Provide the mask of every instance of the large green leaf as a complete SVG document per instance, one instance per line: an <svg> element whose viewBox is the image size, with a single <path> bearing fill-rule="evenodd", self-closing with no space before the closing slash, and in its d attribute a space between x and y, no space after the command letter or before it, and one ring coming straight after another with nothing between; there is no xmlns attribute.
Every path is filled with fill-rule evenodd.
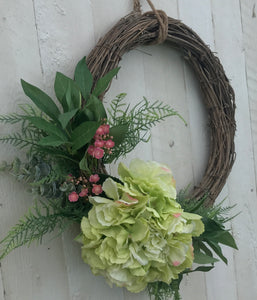
<svg viewBox="0 0 257 300"><path fill-rule="evenodd" d="M81 91L82 95L84 99L88 98L89 95L91 91L93 83L93 77L88 68L86 62L86 57L83 57L78 63L75 70L75 80L77 83Z"/></svg>
<svg viewBox="0 0 257 300"><path fill-rule="evenodd" d="M121 67L117 68L116 68L107 73L104 77L100 78L96 84L95 88L92 93L93 94L97 97L105 91L109 85L114 76L116 76L120 68Z"/></svg>
<svg viewBox="0 0 257 300"><path fill-rule="evenodd" d="M84 156L80 162L79 163L79 168L84 171L87 171L89 173L91 172L88 166L87 157L85 154Z"/></svg>
<svg viewBox="0 0 257 300"><path fill-rule="evenodd" d="M198 271L205 272L207 272L214 268L214 266L201 266L199 267L195 268L197 269L187 269L183 271L183 274L186 274Z"/></svg>
<svg viewBox="0 0 257 300"><path fill-rule="evenodd" d="M218 245L219 244L208 240L206 240L206 242L213 250L221 259L226 265L227 263L228 262L226 257L223 255L221 247Z"/></svg>
<svg viewBox="0 0 257 300"><path fill-rule="evenodd" d="M205 231L201 236L202 238L226 245L235 249L238 249L234 239L232 235L230 234L228 230L225 230L223 225L218 223L215 221L210 219L204 218L203 219L205 227Z"/></svg>
<svg viewBox="0 0 257 300"><path fill-rule="evenodd" d="M110 136L113 136L113 141L115 142L115 146L121 144L126 136L126 134L128 130L128 124L125 124L116 126L110 128Z"/></svg>
<svg viewBox="0 0 257 300"><path fill-rule="evenodd" d="M226 230L221 230L212 232L204 233L202 236L202 237L212 241L226 245L235 249L238 249L234 239L232 235Z"/></svg>
<svg viewBox="0 0 257 300"><path fill-rule="evenodd" d="M60 113L60 112L57 106L51 98L41 90L38 88L32 85L21 79L21 83L25 94L29 97L40 110L46 114L51 118L56 121L58 121L58 117Z"/></svg>
<svg viewBox="0 0 257 300"><path fill-rule="evenodd" d="M99 100L96 96L92 95L91 95L85 106L84 110L86 115L91 114L87 111L89 111L93 114L95 122L96 121L100 121L105 118L107 118L107 115L103 104L101 100Z"/></svg>
<svg viewBox="0 0 257 300"><path fill-rule="evenodd" d="M49 146L56 147L61 145L65 143L64 141L57 136L53 135L49 136L48 136L41 139L38 144L42 146Z"/></svg>
<svg viewBox="0 0 257 300"><path fill-rule="evenodd" d="M67 137L64 131L55 124L51 123L47 121L42 118L38 117L32 117L28 116L27 119L35 126L41 130L45 131L46 133L50 135L54 135L58 137L63 141L67 141Z"/></svg>
<svg viewBox="0 0 257 300"><path fill-rule="evenodd" d="M63 129L65 129L67 126L70 120L74 117L78 110L79 109L75 109L71 111L69 111L58 116L60 117L58 118L61 124Z"/></svg>
<svg viewBox="0 0 257 300"><path fill-rule="evenodd" d="M54 87L56 95L62 106L65 113L66 112L72 110L76 108L80 108L81 104L81 95L79 87L72 79L57 71L56 75Z"/></svg>
<svg viewBox="0 0 257 300"><path fill-rule="evenodd" d="M72 148L73 152L79 149L91 141L91 140L95 134L97 129L100 125L100 123L99 122L89 121L87 122L85 122L78 126L72 133L71 138L72 144Z"/></svg>
<svg viewBox="0 0 257 300"><path fill-rule="evenodd" d="M219 261L219 260L213 257L207 255L201 252L195 251L194 254L194 263L203 264L211 264L216 262Z"/></svg>

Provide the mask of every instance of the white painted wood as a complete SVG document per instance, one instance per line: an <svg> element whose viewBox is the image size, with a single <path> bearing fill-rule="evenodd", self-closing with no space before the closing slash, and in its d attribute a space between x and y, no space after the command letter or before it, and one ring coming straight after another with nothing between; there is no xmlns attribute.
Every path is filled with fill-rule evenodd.
<svg viewBox="0 0 257 300"><path fill-rule="evenodd" d="M230 204L238 203L237 211L243 211L232 223L232 228L241 251L236 252L224 249L229 261L228 267L221 263L210 273L205 276L196 273L182 282L182 292L184 299L201 300L228 300L255 299L257 294L257 245L256 230L257 226L256 184L254 160L257 156L256 105L256 49L257 45L255 31L257 18L253 17L254 0L245 1L241 0L241 8L238 1L205 0L157 0L153 2L157 8L165 10L169 16L179 18L194 29L213 50L217 51L220 58L236 92L237 110L236 118L238 127L236 140L237 160L230 176L228 185L222 191L219 201L228 195ZM43 88L48 94L53 95L53 81L56 70L72 76L76 63L82 56L87 55L101 36L132 9L132 0L80 0L76 1L60 0L35 0L30 2L16 1L0 1L0 34L1 38L0 57L0 114L15 111L17 102L24 102L25 98L22 93L19 82L20 77ZM205 112L200 100L201 95L196 81L192 72L184 63L180 53L170 49L168 45L159 46L143 47L130 52L123 57L118 80L114 80L105 100L106 106L118 93L127 92L127 103L136 104L144 95L150 100L159 99L171 104L190 124L186 128L178 118L172 118L164 124L152 130L152 142L140 145L126 158L125 163L136 157L161 161L170 165L176 178L178 189L190 183L196 184L203 173L208 152L208 148ZM46 243L42 246L18 249L3 260L0 272L0 299L7 300L53 300L112 299L117 300L149 299L145 292L137 295L118 288L111 289L102 278L93 276L89 268L81 261L79 245L73 240L80 230L76 226L65 233L62 238ZM24 187L9 177L0 175L0 218L1 222L0 239L7 230L26 210L31 203L31 196L24 191ZM0 145L0 160L9 159L20 153L7 146ZM12 129L0 123L0 135ZM142 0L142 11L150 10L148 3ZM115 176L117 165L113 165L110 169ZM174 147L169 146L174 140Z"/></svg>
<svg viewBox="0 0 257 300"><path fill-rule="evenodd" d="M29 2L12 1L10 2L1 2L0 17L0 26L1 38L0 57L1 61L0 84L1 114L17 111L17 103L26 102L27 100L21 89L20 82L21 77L35 84L42 86L42 78L36 28L35 23L33 3ZM2 274L1 283L5 292L4 300L10 300L19 299L24 300L37 298L39 300L47 299L52 300L58 297L64 300L68 300L67 285L67 277L60 238L50 244L46 242L43 246L37 247L34 244L30 249L22 248L13 252L1 262L1 270ZM0 174L0 188L1 192L0 199L0 217L1 223L0 236L1 240L7 232L26 211L32 203L31 195L27 193L22 184L15 182L11 176ZM11 160L15 155L19 155L21 151L15 151L10 147L1 144L1 159ZM1 124L0 131L3 134L12 129Z"/></svg>
<svg viewBox="0 0 257 300"><path fill-rule="evenodd" d="M0 266L0 299L4 300L5 296L4 297L5 290L4 292L3 278L2 274L1 265Z"/></svg>
<svg viewBox="0 0 257 300"><path fill-rule="evenodd" d="M232 223L232 229L238 244L239 250L234 252L235 262L235 274L237 285L237 299L253 299L257 296L256 283L257 278L256 273L256 232L257 224L255 214L257 208L256 201L253 155L250 121L248 95L247 90L245 68L245 59L243 49L242 28L239 2L231 1L212 1L215 34L216 48L234 88L236 95L237 110L236 111L237 131L235 140L236 144L237 159L234 166L228 182L230 202L237 203L237 209L242 212Z"/></svg>
<svg viewBox="0 0 257 300"><path fill-rule="evenodd" d="M246 72L247 78L248 94L250 106L250 112L252 128L253 147L254 151L255 171L256 185L257 183L257 175L256 171L257 167L257 54L257 36L255 32L257 25L257 12L256 1L252 0L247 1L240 1L243 35L243 42L245 54L246 62Z"/></svg>

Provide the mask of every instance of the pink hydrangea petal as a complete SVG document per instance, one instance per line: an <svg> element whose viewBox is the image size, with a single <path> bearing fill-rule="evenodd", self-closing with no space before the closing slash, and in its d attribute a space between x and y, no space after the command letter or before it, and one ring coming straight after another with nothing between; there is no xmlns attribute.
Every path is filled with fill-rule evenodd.
<svg viewBox="0 0 257 300"><path fill-rule="evenodd" d="M175 213L172 215L176 218L180 217L182 213Z"/></svg>

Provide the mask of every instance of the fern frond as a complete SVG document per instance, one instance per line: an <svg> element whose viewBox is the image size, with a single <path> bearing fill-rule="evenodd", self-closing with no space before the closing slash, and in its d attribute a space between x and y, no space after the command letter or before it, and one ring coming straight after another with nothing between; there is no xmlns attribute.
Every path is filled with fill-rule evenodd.
<svg viewBox="0 0 257 300"><path fill-rule="evenodd" d="M12 145L21 149L28 146L37 146L37 145L31 134L31 132L29 132L29 137L25 137L25 136L19 133L15 133L2 137L0 137L0 142L7 144L8 143Z"/></svg>
<svg viewBox="0 0 257 300"><path fill-rule="evenodd" d="M14 113L6 115L0 115L0 122L12 124L14 124L24 121L24 116Z"/></svg>
<svg viewBox="0 0 257 300"><path fill-rule="evenodd" d="M137 104L129 111L129 105L127 105L123 102L126 94L120 94L112 101L109 109L108 110L109 114L108 119L109 124L112 126L128 125L128 130L126 135L121 144L115 146L112 151L112 154L108 155L104 158L105 163L109 163L130 152L136 147L138 143L143 142L148 142L150 138L150 129L158 123L171 116L178 116L185 122L183 118L173 109L169 106L160 101L156 101L152 104L145 98Z"/></svg>
<svg viewBox="0 0 257 300"><path fill-rule="evenodd" d="M41 244L42 239L45 234L53 232L58 225L59 233L64 231L69 224L63 217L60 213L54 210L55 205L50 205L43 202L38 203L36 202L35 206L29 210L25 216L19 220L18 224L11 228L7 235L0 243L0 259L4 258L7 255L13 250L21 246L26 245L30 245L34 240Z"/></svg>

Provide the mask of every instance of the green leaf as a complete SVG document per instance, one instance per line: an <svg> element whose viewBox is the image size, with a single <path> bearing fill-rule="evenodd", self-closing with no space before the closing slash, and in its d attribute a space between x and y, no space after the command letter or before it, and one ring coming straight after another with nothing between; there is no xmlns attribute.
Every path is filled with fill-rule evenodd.
<svg viewBox="0 0 257 300"><path fill-rule="evenodd" d="M234 239L232 235L230 234L228 230L222 229L225 227L221 224L220 224L213 220L205 218L203 218L203 219L205 226L205 232L201 235L202 237L212 241L226 245L235 249L238 249Z"/></svg>
<svg viewBox="0 0 257 300"><path fill-rule="evenodd" d="M109 85L114 76L116 76L120 68L121 67L117 68L116 68L107 73L104 77L100 78L96 84L95 88L92 93L93 94L97 97L105 91Z"/></svg>
<svg viewBox="0 0 257 300"><path fill-rule="evenodd" d="M122 125L114 126L110 128L110 132L109 133L110 136L113 136L113 141L115 142L115 146L116 146L122 143L125 138L129 128L128 124L124 124Z"/></svg>
<svg viewBox="0 0 257 300"><path fill-rule="evenodd" d="M228 262L226 257L223 255L221 247L216 243L211 241L206 240L206 242L213 250L221 259L226 265L227 263Z"/></svg>
<svg viewBox="0 0 257 300"><path fill-rule="evenodd" d="M209 256L213 256L211 251L203 242L199 242L198 244L200 249L207 255Z"/></svg>
<svg viewBox="0 0 257 300"><path fill-rule="evenodd" d="M75 80L77 83L82 93L82 95L84 99L88 98L89 95L91 91L93 83L93 77L88 68L86 62L86 57L83 57L78 63L75 70Z"/></svg>
<svg viewBox="0 0 257 300"><path fill-rule="evenodd" d="M93 137L95 134L97 129L100 125L100 123L99 122L87 121L89 122L85 122L80 125L73 131L71 136L72 144L73 144L72 147L73 152L79 149L83 146L90 142Z"/></svg>
<svg viewBox="0 0 257 300"><path fill-rule="evenodd" d="M56 136L52 135L50 137L50 135L46 137L45 137L40 140L38 144L41 146L48 146L57 147L65 143L63 140Z"/></svg>
<svg viewBox="0 0 257 300"><path fill-rule="evenodd" d="M107 115L103 104L101 100L99 100L96 96L92 95L91 95L85 106L84 110L87 116L89 114L88 110L89 111L93 114L95 122L96 121L100 121L105 118L107 118Z"/></svg>
<svg viewBox="0 0 257 300"><path fill-rule="evenodd" d="M205 254L201 252L194 252L194 263L203 264L207 264L211 263L211 264L216 262L220 260L217 259L212 257Z"/></svg>
<svg viewBox="0 0 257 300"><path fill-rule="evenodd" d="M56 75L54 87L56 96L57 98L60 102L63 108L64 112L66 112L72 110L76 108L80 108L81 104L81 96L79 86L70 78L59 72L57 72Z"/></svg>
<svg viewBox="0 0 257 300"><path fill-rule="evenodd" d="M56 121L58 121L58 117L60 113L59 109L51 98L41 90L38 88L28 83L21 79L22 89L23 87L24 92L34 103L37 107L51 118Z"/></svg>
<svg viewBox="0 0 257 300"><path fill-rule="evenodd" d="M205 272L207 272L214 268L214 266L201 266L199 267L195 268L197 269L190 270L192 269L187 269L183 271L183 274L186 274L198 271Z"/></svg>
<svg viewBox="0 0 257 300"><path fill-rule="evenodd" d="M61 124L63 129L65 129L67 126L70 120L74 117L78 110L79 109L75 109L71 111L69 111L60 115L59 116L58 120L59 120Z"/></svg>
<svg viewBox="0 0 257 300"><path fill-rule="evenodd" d="M86 171L90 173L90 170L88 166L88 163L86 155L82 158L82 159L79 164L79 168L82 170Z"/></svg>
<svg viewBox="0 0 257 300"><path fill-rule="evenodd" d="M222 244L238 250L237 246L233 237L229 232L230 231L224 230L225 231L220 230L222 231L213 232L213 233L210 237L210 238L218 243L220 243Z"/></svg>
<svg viewBox="0 0 257 300"><path fill-rule="evenodd" d="M63 131L63 130L59 128L56 124L51 123L47 121L42 118L38 117L33 117L27 116L29 117L26 117L33 125L40 129L44 131L48 134L57 136L60 140L65 141L67 141L67 137Z"/></svg>

